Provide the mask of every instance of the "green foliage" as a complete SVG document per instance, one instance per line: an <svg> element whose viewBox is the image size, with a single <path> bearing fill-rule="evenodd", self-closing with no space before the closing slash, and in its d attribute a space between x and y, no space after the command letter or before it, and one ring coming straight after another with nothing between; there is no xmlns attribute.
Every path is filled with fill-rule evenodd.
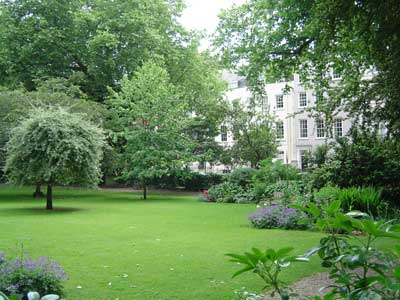
<svg viewBox="0 0 400 300"><path fill-rule="evenodd" d="M372 133L353 131L350 138L342 138L337 141L333 148L333 154L329 156L325 164L313 171L310 179L312 188L320 188L328 183L331 183L343 188L355 186L371 186L383 188L382 194L382 198L391 201L396 205L400 191L398 187L400 186L399 178L396 174L400 173L400 164L397 158L400 156L400 146L398 142L381 137L376 133Z"/></svg>
<svg viewBox="0 0 400 300"><path fill-rule="evenodd" d="M127 179L137 179L145 186L153 180L181 168L185 167L192 159L193 142L183 133L190 117L184 118L187 103L178 97L177 88L171 83L167 71L160 65L153 61L149 61L140 68L131 79L125 78L122 83L120 93L115 93L109 101L117 125L120 130L119 134L126 142L124 156L123 177ZM146 197L145 188L144 197Z"/></svg>
<svg viewBox="0 0 400 300"><path fill-rule="evenodd" d="M399 24L400 3L396 0L380 1L374 0L356 1L338 0L304 1L286 0L282 1L253 0L225 11L221 14L215 42L222 52L222 57L228 66L240 69L247 77L249 84L258 91L263 92L265 82L273 82L283 78L287 78L299 71L302 83L320 93L325 93L326 98L317 105L317 110L327 119L326 126L331 127L333 114L339 109L346 109L354 119L353 125L366 126L382 122L389 128L388 133L399 135L399 86L400 78L399 74L400 64L398 59L400 51L398 43L398 34L395 29ZM331 84L333 71L340 76L340 80L335 80L335 84Z"/></svg>
<svg viewBox="0 0 400 300"><path fill-rule="evenodd" d="M36 81L39 90L30 92L23 90L16 90L0 89L0 169L3 169L5 161L5 146L10 137L11 130L23 119L29 117L33 108L57 108L61 107L73 112L83 113L87 115L87 118L96 124L102 124L106 114L105 108L101 105L78 97L83 97L80 93L78 87L65 80L57 78L55 79L49 78L44 81ZM0 181L1 179L1 171L0 172Z"/></svg>
<svg viewBox="0 0 400 300"><path fill-rule="evenodd" d="M303 194L304 189L303 184L299 181L301 177L299 170L292 166L283 164L282 162L278 160L274 162L271 160L266 160L261 162L261 168L256 171L253 177L253 189L259 201L271 200L276 194L280 194L283 201L287 203L295 200Z"/></svg>
<svg viewBox="0 0 400 300"><path fill-rule="evenodd" d="M277 149L276 134L274 127L274 119L269 115L257 112L254 108L245 109L239 101L234 101L231 109L228 114L228 123L235 142L228 152L232 159L232 162L244 165L250 162L252 168L258 168L262 160L269 159L274 157Z"/></svg>
<svg viewBox="0 0 400 300"><path fill-rule="evenodd" d="M230 203L234 203L235 202L235 198L237 195L245 193L244 189L240 186L236 184L228 182L223 182L223 183L213 186L208 190L208 193L212 200L218 202Z"/></svg>
<svg viewBox="0 0 400 300"><path fill-rule="evenodd" d="M288 261L308 261L311 255L318 254L322 267L329 268L329 278L333 280L334 284L330 285L328 293L323 297L324 300L349 299L380 299L384 300L397 299L400 293L400 280L399 271L400 246L396 246L395 251L382 249L372 246L376 241L383 238L389 238L400 241L399 225L393 225L389 222L380 221L375 223L371 218L359 219L340 213L340 201L334 201L322 212L314 203L309 203L308 207L297 207L310 215L310 219L315 220L319 229L330 234L321 239L319 245L311 249L301 257L289 257ZM275 266L279 263L279 256L274 254L281 252L268 249L265 254L255 248L252 253L247 253L243 255L229 254L233 262L244 264L244 268L233 275L235 276L248 271L252 271L261 277L273 290L279 294L281 299L288 299L291 295L283 289L279 281L280 269ZM356 231L365 237L360 238L353 233ZM272 257L266 257L269 250ZM322 299L316 295L315 300ZM265 262L270 262L267 266ZM289 263L284 265L289 267Z"/></svg>
<svg viewBox="0 0 400 300"><path fill-rule="evenodd" d="M255 169L249 168L235 168L230 174L228 180L232 183L236 184L240 186L246 190L249 189L252 182L252 179L256 171Z"/></svg>
<svg viewBox="0 0 400 300"><path fill-rule="evenodd" d="M383 207L383 203L381 197L382 190L371 187L367 187L357 188L353 187L351 188L341 189L338 194L338 198L341 202L342 208L346 211L358 210L369 214L376 217L378 216L380 211Z"/></svg>
<svg viewBox="0 0 400 300"><path fill-rule="evenodd" d="M259 181L268 184L275 183L279 181L283 181L298 180L301 178L300 173L298 169L292 166L285 164L278 160L273 162L272 160L264 160L261 164L261 168L256 172L255 177L255 184Z"/></svg>
<svg viewBox="0 0 400 300"><path fill-rule="evenodd" d="M170 189L184 188L185 190L196 191L207 189L214 185L220 184L225 180L224 175L213 173L204 174L193 172L189 170L175 170L166 175L161 176L163 177L157 178L151 182L152 186L157 188Z"/></svg>
<svg viewBox="0 0 400 300"><path fill-rule="evenodd" d="M264 289L267 288L272 288L274 293L278 293L282 300L289 299L290 295L286 289L282 287L279 277L283 269L288 268L292 263L300 260L293 256L289 255L293 248L287 247L289 248L281 248L277 250L269 249L262 251L253 247L251 252L245 252L244 255L231 253L225 255L230 257L231 262L240 264L244 267L232 275L235 277L246 272L252 272L258 275L264 281L265 285Z"/></svg>
<svg viewBox="0 0 400 300"><path fill-rule="evenodd" d="M54 110L46 110L38 109L32 111L31 117L24 120L12 131L11 138L7 145L7 158L5 170L8 179L15 184L25 184L46 183L51 184L96 186L100 180L101 172L99 166L103 154L104 137L101 130L84 119L82 115L70 113L62 109Z"/></svg>
<svg viewBox="0 0 400 300"><path fill-rule="evenodd" d="M339 200L340 188L332 186L325 186L319 190L314 192L314 201L318 206L328 205L334 201Z"/></svg>

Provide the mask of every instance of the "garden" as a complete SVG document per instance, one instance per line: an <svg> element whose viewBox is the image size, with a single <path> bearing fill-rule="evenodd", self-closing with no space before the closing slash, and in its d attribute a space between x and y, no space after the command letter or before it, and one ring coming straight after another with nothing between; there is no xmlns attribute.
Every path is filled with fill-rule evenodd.
<svg viewBox="0 0 400 300"><path fill-rule="evenodd" d="M246 218L255 208L254 204L232 205L199 202L196 195L170 195L152 194L147 201L143 200L140 193L124 192L93 191L74 189L61 189L54 197L54 212L43 210L43 200L31 198L32 188L0 187L0 220L2 231L0 246L8 260L17 259L24 255L37 259L44 256L59 264L66 273L61 282L66 299L232 299L233 290L243 287L256 291L260 290L264 284L255 280L250 274L241 278L230 279L238 267L229 262L225 254L234 251L244 252L255 246L259 248L289 246L298 246L297 254L301 254L316 244L322 235L316 232L309 232L299 235L297 231L270 230L266 231L251 228ZM310 268L295 267L296 272L286 272L284 279L292 282L319 269L316 260ZM31 287L41 293L54 293L59 290L51 290L51 285L43 277L42 286L33 284ZM7 292L9 285L0 280L1 289ZM46 285L48 290L42 290Z"/></svg>
<svg viewBox="0 0 400 300"><path fill-rule="evenodd" d="M154 0L142 1L110 0L80 1L29 0L0 2L0 300L55 300L59 299L126 300L291 300L400 300L400 90L399 39L400 1L280 1L252 0L221 12L215 34L211 37L214 50L200 51L206 33L186 28L179 22L186 5L180 0ZM296 155L281 150L294 140L285 136L298 130L284 126L299 121L299 137L294 133ZM301 87L298 104L288 102L287 95L298 81ZM270 83L280 87L275 99L268 99L265 89ZM298 108L284 123L279 119L289 104ZM246 89L245 97L227 100L231 90ZM225 70L245 77L233 82L224 80ZM345 133L342 117L352 124ZM221 174L212 172L214 166L222 167Z"/></svg>

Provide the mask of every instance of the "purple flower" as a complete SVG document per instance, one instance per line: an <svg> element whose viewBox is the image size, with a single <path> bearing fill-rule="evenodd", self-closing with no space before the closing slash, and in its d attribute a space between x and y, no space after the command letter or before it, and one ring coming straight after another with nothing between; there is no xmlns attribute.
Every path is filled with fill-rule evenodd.
<svg viewBox="0 0 400 300"><path fill-rule="evenodd" d="M248 220L252 222L253 226L260 228L271 228L294 229L303 229L304 226L297 224L299 220L305 217L305 214L293 208L288 207L281 205L275 205L277 204L267 207L263 207L259 208L256 212L248 216Z"/></svg>

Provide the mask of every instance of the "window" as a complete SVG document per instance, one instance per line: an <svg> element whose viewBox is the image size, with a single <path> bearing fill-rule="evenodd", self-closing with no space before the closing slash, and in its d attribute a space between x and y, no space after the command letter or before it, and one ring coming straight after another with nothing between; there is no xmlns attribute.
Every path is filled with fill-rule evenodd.
<svg viewBox="0 0 400 300"><path fill-rule="evenodd" d="M284 107L283 96L284 95L276 95L276 109L282 109Z"/></svg>
<svg viewBox="0 0 400 300"><path fill-rule="evenodd" d="M238 88L238 81L232 81L228 83L228 89L234 89Z"/></svg>
<svg viewBox="0 0 400 300"><path fill-rule="evenodd" d="M307 94L305 92L301 92L299 95L299 107L306 107L307 105Z"/></svg>
<svg viewBox="0 0 400 300"><path fill-rule="evenodd" d="M337 71L339 70L332 69L332 78L335 79L339 79L341 78L341 74Z"/></svg>
<svg viewBox="0 0 400 300"><path fill-rule="evenodd" d="M265 95L261 98L261 108L263 113L267 113L268 111L268 97L269 96Z"/></svg>
<svg viewBox="0 0 400 300"><path fill-rule="evenodd" d="M283 121L278 121L276 124L276 131L277 139L284 139L284 125Z"/></svg>
<svg viewBox="0 0 400 300"><path fill-rule="evenodd" d="M300 128L300 138L308 138L308 125L307 120L303 119L304 120L299 120Z"/></svg>
<svg viewBox="0 0 400 300"><path fill-rule="evenodd" d="M316 137L319 138L324 138L325 136L325 127L324 120L320 119L316 119Z"/></svg>
<svg viewBox="0 0 400 300"><path fill-rule="evenodd" d="M227 128L225 127L221 127L221 141L223 142L227 142Z"/></svg>
<svg viewBox="0 0 400 300"><path fill-rule="evenodd" d="M336 137L340 137L343 136L342 119L335 119L334 122L334 134Z"/></svg>
<svg viewBox="0 0 400 300"><path fill-rule="evenodd" d="M231 173L231 170L227 169L223 169L222 172L223 174L227 174Z"/></svg>
<svg viewBox="0 0 400 300"><path fill-rule="evenodd" d="M200 161L198 164L198 169L201 170L205 169L205 161Z"/></svg>
<svg viewBox="0 0 400 300"><path fill-rule="evenodd" d="M240 79L237 83L237 87L240 88L246 87L247 86L247 82L246 79Z"/></svg>
<svg viewBox="0 0 400 300"><path fill-rule="evenodd" d="M300 150L300 164L301 170L306 170L308 167L309 160L308 159L309 154L309 150Z"/></svg>
<svg viewBox="0 0 400 300"><path fill-rule="evenodd" d="M283 150L279 150L277 156L277 160L279 160L283 162L285 161L285 154Z"/></svg>

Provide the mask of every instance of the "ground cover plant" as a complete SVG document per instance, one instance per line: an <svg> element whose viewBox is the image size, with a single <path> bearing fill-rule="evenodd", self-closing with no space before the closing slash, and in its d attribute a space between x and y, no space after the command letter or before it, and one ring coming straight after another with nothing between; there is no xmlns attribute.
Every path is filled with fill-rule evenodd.
<svg viewBox="0 0 400 300"><path fill-rule="evenodd" d="M140 299L144 300L195 299L209 300L222 299L232 299L233 291L245 287L256 292L262 288L262 283L255 281L251 274L232 280L231 275L238 267L228 262L224 254L232 251L242 252L254 246L259 248L289 246L296 246L301 251L305 251L320 240L321 234L314 232L306 232L275 230L258 230L249 226L246 216L254 210L255 204L232 205L221 203L206 203L197 201L196 195L155 195L151 192L148 200L142 200L141 193L124 193L93 191L74 189L61 189L54 195L57 205L53 211L46 211L42 206L42 200L32 198L32 187L22 188L0 187L0 226L1 232L0 249L10 255L20 253L21 247L33 258L47 256L61 265L68 274L69 280L65 282L65 299ZM307 269L294 267L293 272L285 274L283 279L290 282L319 270L316 263Z"/></svg>

